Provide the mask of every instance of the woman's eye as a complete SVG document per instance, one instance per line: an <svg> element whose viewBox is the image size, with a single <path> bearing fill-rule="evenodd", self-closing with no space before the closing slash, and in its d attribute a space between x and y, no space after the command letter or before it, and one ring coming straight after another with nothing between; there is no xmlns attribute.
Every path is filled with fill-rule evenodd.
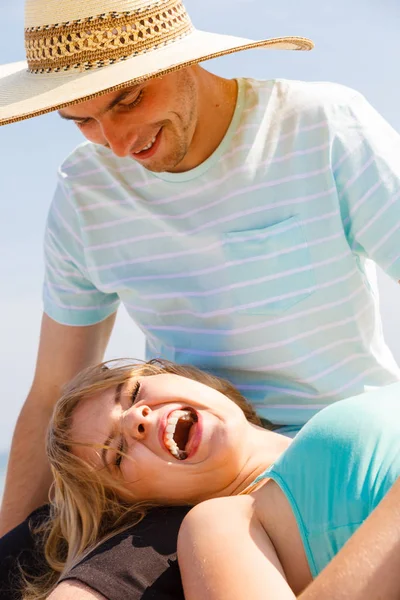
<svg viewBox="0 0 400 600"><path fill-rule="evenodd" d="M122 442L121 442L118 447L118 451L116 457L115 464L117 468L120 468L123 456L122 454L123 450L123 446Z"/></svg>
<svg viewBox="0 0 400 600"><path fill-rule="evenodd" d="M124 449L124 444L122 439L118 446L115 461L115 467L120 468L122 462ZM135 402L137 398L140 388L140 383L141 382L137 381L134 386L132 390L130 396L130 400L132 406Z"/></svg>
<svg viewBox="0 0 400 600"><path fill-rule="evenodd" d="M137 381L131 393L131 404L133 405L135 402L137 398L140 388L140 383L141 382Z"/></svg>

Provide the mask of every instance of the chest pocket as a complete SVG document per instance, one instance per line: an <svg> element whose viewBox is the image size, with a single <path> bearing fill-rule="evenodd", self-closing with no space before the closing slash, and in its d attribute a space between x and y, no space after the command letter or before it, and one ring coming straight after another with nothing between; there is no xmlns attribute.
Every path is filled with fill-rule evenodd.
<svg viewBox="0 0 400 600"><path fill-rule="evenodd" d="M241 312L249 314L275 314L286 310L310 296L315 290L315 281L308 247L301 223L295 215L283 221L261 229L230 232L224 235L224 249L227 261L228 278L231 286L231 300Z"/></svg>

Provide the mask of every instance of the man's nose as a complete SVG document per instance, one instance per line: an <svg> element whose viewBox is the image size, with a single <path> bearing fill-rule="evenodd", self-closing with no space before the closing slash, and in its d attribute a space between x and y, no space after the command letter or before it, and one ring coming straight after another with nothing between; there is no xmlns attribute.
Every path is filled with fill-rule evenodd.
<svg viewBox="0 0 400 600"><path fill-rule="evenodd" d="M132 406L124 415L123 420L123 433L127 438L132 437L137 440L143 439L148 435L151 421L151 409L147 406L143 405L139 407Z"/></svg>
<svg viewBox="0 0 400 600"><path fill-rule="evenodd" d="M124 126L115 122L115 120L108 117L104 117L101 122L100 125L105 142L115 155L122 158L128 156L129 156L137 138L137 134L133 131L128 129Z"/></svg>

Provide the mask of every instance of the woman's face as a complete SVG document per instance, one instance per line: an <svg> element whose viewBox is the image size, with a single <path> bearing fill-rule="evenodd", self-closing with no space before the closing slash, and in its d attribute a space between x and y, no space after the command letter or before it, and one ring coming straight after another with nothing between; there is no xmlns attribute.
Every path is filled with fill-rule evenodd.
<svg viewBox="0 0 400 600"><path fill-rule="evenodd" d="M75 445L73 449L74 454L86 460L99 469L107 469L115 478L122 482L130 498L138 501L143 500L175 504L187 502L192 503L214 496L220 495L233 484L246 463L246 440L253 430L240 408L223 394L199 382L172 374L162 374L130 379L123 385L82 401L76 408L73 416L72 439L90 446ZM99 447L108 446L108 450Z"/></svg>

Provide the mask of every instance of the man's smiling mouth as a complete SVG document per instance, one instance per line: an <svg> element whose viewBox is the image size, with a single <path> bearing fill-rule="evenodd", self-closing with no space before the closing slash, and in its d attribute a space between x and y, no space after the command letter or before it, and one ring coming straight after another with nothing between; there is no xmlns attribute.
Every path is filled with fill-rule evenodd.
<svg viewBox="0 0 400 600"><path fill-rule="evenodd" d="M197 414L190 409L172 411L168 417L163 437L164 444L171 454L179 460L185 460L188 455L186 448L188 444L191 431L193 427L198 420Z"/></svg>
<svg viewBox="0 0 400 600"><path fill-rule="evenodd" d="M133 153L136 155L138 155L143 152L151 149L155 142L156 142L157 136L155 136L147 145L140 150L136 152Z"/></svg>

